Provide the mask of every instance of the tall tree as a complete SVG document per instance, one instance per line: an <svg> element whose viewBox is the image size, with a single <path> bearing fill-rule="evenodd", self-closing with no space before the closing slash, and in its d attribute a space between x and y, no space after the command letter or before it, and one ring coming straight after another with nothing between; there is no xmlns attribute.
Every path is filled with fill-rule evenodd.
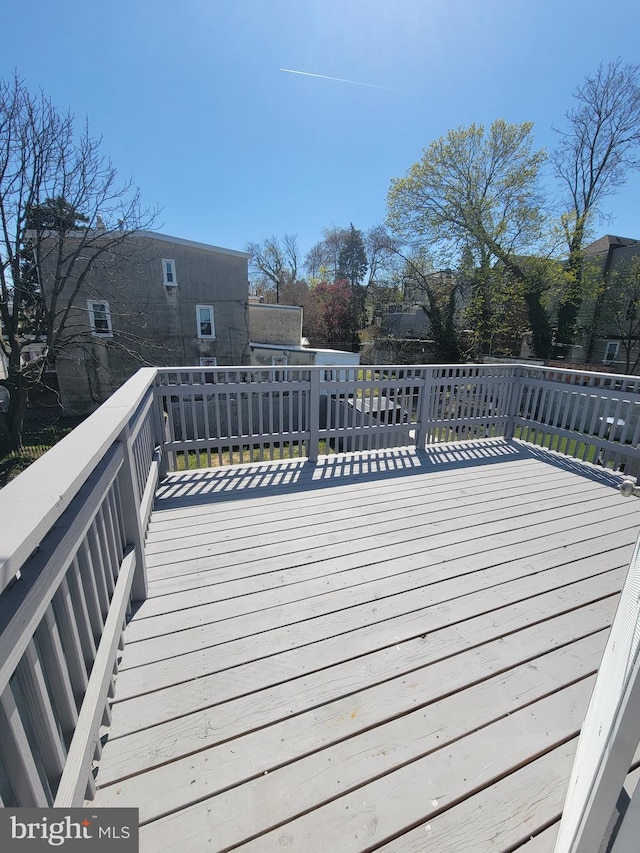
<svg viewBox="0 0 640 853"><path fill-rule="evenodd" d="M602 213L602 201L624 185L630 172L640 167L640 66L623 63L620 59L605 65L600 65L594 76L588 78L574 93L576 104L566 115L566 128L560 132L560 142L553 159L556 175L564 188L564 212L562 222L568 251L566 292L558 311L557 355L566 355L574 341L579 312L583 297L584 271L583 247L591 224L596 216Z"/></svg>
<svg viewBox="0 0 640 853"><path fill-rule="evenodd" d="M312 247L305 257L305 267L311 279L322 279L325 283L337 280L338 276L340 254L344 246L348 232L344 228L331 227L323 230L322 239Z"/></svg>
<svg viewBox="0 0 640 853"><path fill-rule="evenodd" d="M344 280L338 280L332 283L320 282L312 286L310 294L311 312L314 326L308 325L308 333L314 344L334 346L345 348L353 343L352 314L353 316L352 303L353 292L348 281Z"/></svg>
<svg viewBox="0 0 640 853"><path fill-rule="evenodd" d="M398 290L402 287L402 270L403 260L400 253L399 241L391 235L384 225L379 224L372 227L364 236L364 242L368 265L365 288L365 301L368 323L372 322L373 318L380 315L383 310L385 304L399 300Z"/></svg>
<svg viewBox="0 0 640 853"><path fill-rule="evenodd" d="M91 271L134 231L152 225L155 212L141 209L139 192L129 182L119 183L113 163L101 153L100 141L91 136L87 126L76 132L73 115L60 113L44 93L31 93L17 76L8 81L0 80L0 319L2 323L0 346L6 365L6 375L0 382L9 392L8 411L0 413L0 453L20 446L28 389L38 382L46 364L77 343L77 324L70 323L80 291ZM21 357L24 347L34 343L42 344L42 355L29 361Z"/></svg>
<svg viewBox="0 0 640 853"><path fill-rule="evenodd" d="M497 119L486 133L484 127L475 125L450 131L446 136L432 142L419 161L412 166L405 177L392 180L388 196L389 223L396 234L409 243L417 241L434 245L442 262L449 266L456 264L463 250L470 254L476 268L483 273L476 279L486 288L490 283L488 272L497 260L516 281L525 284L528 280L527 270L520 262L521 257L539 244L543 233L544 218L542 214L538 175L546 155L542 150L533 150L532 123L510 124ZM485 341L487 332L484 328L479 336ZM485 321L490 322L490 316L484 313Z"/></svg>
<svg viewBox="0 0 640 853"><path fill-rule="evenodd" d="M411 292L411 301L420 306L429 322L429 331L433 344L433 356L436 361L442 363L457 363L463 360L463 349L459 335L458 320L461 283L461 279L450 270L440 271L434 270L431 260L424 250L419 250L404 257L404 267L402 277L406 295Z"/></svg>
<svg viewBox="0 0 640 853"><path fill-rule="evenodd" d="M274 289L276 303L282 302L282 291L295 284L298 276L298 257L299 253L296 235L285 234L281 240L275 236L259 242L251 242L246 245L246 251L251 254L250 269L253 274L257 286L269 290Z"/></svg>
<svg viewBox="0 0 640 853"><path fill-rule="evenodd" d="M367 257L363 240L362 232L354 227L352 222L344 234L344 241L339 253L337 277L348 280L353 288L358 287L363 281L368 265Z"/></svg>
<svg viewBox="0 0 640 853"><path fill-rule="evenodd" d="M624 352L625 365L624 372L628 374L635 374L640 364L640 258L635 258L628 267L618 273L614 297L611 301L610 313Z"/></svg>
<svg viewBox="0 0 640 853"><path fill-rule="evenodd" d="M397 279L399 272L399 242L388 230L384 225L375 225L364 235L364 243L366 255L368 262L368 271L366 285L368 289L373 284L389 283L390 279Z"/></svg>

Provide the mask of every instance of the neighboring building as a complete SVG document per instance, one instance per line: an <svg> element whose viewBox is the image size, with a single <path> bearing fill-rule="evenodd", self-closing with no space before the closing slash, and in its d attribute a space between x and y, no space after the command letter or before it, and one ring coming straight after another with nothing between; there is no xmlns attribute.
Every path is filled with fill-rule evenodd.
<svg viewBox="0 0 640 853"><path fill-rule="evenodd" d="M290 364L303 365L311 364L310 357L302 345L302 327L303 309L298 306L250 302L248 307L249 343L252 365L277 366Z"/></svg>
<svg viewBox="0 0 640 853"><path fill-rule="evenodd" d="M418 278L413 279L406 277L402 301L386 304L380 318L380 326L382 334L393 337L425 340L429 338L430 328L429 321L423 307L427 299L424 288ZM426 276L429 285L435 292L447 293L456 285L456 275L450 268L432 272Z"/></svg>
<svg viewBox="0 0 640 853"><path fill-rule="evenodd" d="M427 339L429 332L429 322L425 312L420 306L410 302L386 303L380 319L380 328L384 335L400 338Z"/></svg>
<svg viewBox="0 0 640 853"><path fill-rule="evenodd" d="M359 354L347 351L315 348L308 346L302 336L303 311L301 307L250 301L248 309L251 363L258 366L345 365L358 365L360 361Z"/></svg>
<svg viewBox="0 0 640 853"><path fill-rule="evenodd" d="M612 372L637 372L640 361L640 240L609 235L605 235L585 248L585 292L593 294L583 299L578 320L582 338L573 346L567 361L576 364L588 364L594 367L602 366Z"/></svg>
<svg viewBox="0 0 640 853"><path fill-rule="evenodd" d="M103 261L96 265L83 283L74 303L67 327L74 340L57 359L56 366L63 409L68 413L90 411L103 401L141 366L206 366L248 364L249 360L247 315L249 254L152 232L139 232L127 238Z"/></svg>

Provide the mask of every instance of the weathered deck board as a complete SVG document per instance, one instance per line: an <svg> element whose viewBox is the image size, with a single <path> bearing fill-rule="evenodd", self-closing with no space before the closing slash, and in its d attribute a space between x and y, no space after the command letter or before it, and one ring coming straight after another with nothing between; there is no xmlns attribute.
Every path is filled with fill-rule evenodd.
<svg viewBox="0 0 640 853"><path fill-rule="evenodd" d="M150 699L162 705L164 696L153 694L143 703L135 699L138 727L120 743L113 738L105 750L101 771L103 783L126 775L136 766L140 769L164 762L168 752L172 759L238 736L244 732L261 727L350 696L370 685L382 685L377 692L382 695L389 691L391 679L395 678L400 702L404 701L402 676L416 678L420 667L429 668L420 675L429 681L428 695L438 697L453 684L470 682L461 660L473 668L482 666L487 676L496 671L496 651L511 651L511 643L505 643L504 635L515 628L523 632L513 636L518 642L512 653L516 661L528 658L530 642L538 651L551 650L563 642L607 627L613 615L615 599L611 596L588 605L580 612L581 622L577 627L575 607L580 601L580 592L572 592L572 600L564 602L564 614L538 622L543 613L529 602L506 610L497 624L493 613L435 632L424 638L420 636L405 643L390 638L392 646L328 667L318 668L313 658L298 656L300 669L279 669L276 660L270 671L261 676L257 666L250 668L255 680L240 671L219 674L217 691L212 678L203 691L192 697L186 695L191 688L183 688L183 699L202 698L203 708L188 715L176 716L149 729L140 726L157 721ZM458 653L461 671L451 674L451 656ZM176 701L175 710L187 711L188 702L180 708ZM416 695L410 691L407 701L410 706ZM546 603L546 616L556 604ZM536 645L536 637L541 634L544 640ZM120 727L113 734L124 734ZM342 659L347 657L343 646Z"/></svg>
<svg viewBox="0 0 640 853"><path fill-rule="evenodd" d="M316 780L324 774L322 798L337 795L415 757L417 749L424 752L467 733L469 724L475 728L493 719L496 712L495 695L498 690L503 700L499 713L508 713L538 697L596 671L605 638L602 631L546 654L532 667L530 660L543 648L546 652L552 631L558 629L557 643L572 635L569 618L563 623L527 632L529 659L522 663L525 647L507 648L501 640L461 656L456 662L459 672L451 677L451 661L423 668L369 689L362 690L308 712L254 731L232 741L173 762L150 773L117 783L103 792L103 802L117 805L122 794L144 804L140 819L145 822L188 804L189 798L206 796L232 787L215 807L227 812L246 829L259 818L252 819L250 805L266 774L276 771L290 794L279 803L277 793L270 793L269 821L287 809L286 819L318 805ZM149 785L165 793L160 803L144 794ZM468 680L468 670L473 670L477 685L459 690ZM337 768L339 783L326 777L328 768ZM209 777L209 768L215 768L215 776Z"/></svg>
<svg viewBox="0 0 640 853"><path fill-rule="evenodd" d="M601 556L597 568L588 559L538 572L534 563L523 578L510 579L509 567L501 567L429 585L421 590L412 589L395 594L387 588L379 597L336 610L330 601L311 604L285 616L278 608L212 624L205 628L185 629L183 633L159 639L163 649L161 659L132 669L123 669L119 681L119 701L205 676L213 671L319 641L327 637L348 634L359 627L370 626L418 609L433 608L435 613L425 613L422 623L423 631L445 617L452 621L476 613L481 609L536 595L550 588L560 587L587 574L610 568L624 568L624 549ZM184 650L179 646L182 639L192 642L194 632L197 650ZM169 656L175 650L176 656Z"/></svg>
<svg viewBox="0 0 640 853"><path fill-rule="evenodd" d="M425 849L443 853L483 853L488 850L505 850L524 843L523 851L534 851L534 845L529 843L532 833L537 827L557 818L561 812L577 743L574 738L465 800L455 808L444 811L379 848L382 853L424 853ZM552 853L557 832L553 825L537 837L536 853Z"/></svg>
<svg viewBox="0 0 640 853"><path fill-rule="evenodd" d="M560 694L555 693L443 747L384 775L318 807L243 844L240 849L260 851L278 850L286 846L306 851L369 849L373 842L383 842L404 829L430 820L431 816L457 800L493 783L522 763L560 745L577 734L594 682L593 678L573 684ZM164 850L178 849L184 838L184 824L164 818L149 827L144 833L143 849L153 849L160 838ZM286 783L281 787L269 780L264 801L259 795L249 796L249 810L269 821L269 811L277 800L296 795ZM205 833L190 832L197 849L204 849L208 840L217 845L215 832L205 816ZM433 721L425 720L425 731L433 735ZM338 777L349 766L347 762L332 773ZM245 831L239 820L235 827L236 837ZM190 815L192 828L198 811L195 807ZM421 744L419 740L414 747L420 756ZM386 741L378 742L378 749L384 749ZM202 812L206 815L207 804L202 804Z"/></svg>
<svg viewBox="0 0 640 853"><path fill-rule="evenodd" d="M327 554L338 553L347 541L352 551L366 544L368 549L384 544L405 542L409 538L424 538L419 535L426 524L440 534L453 534L452 541L457 541L460 530L460 521L464 518L468 529L478 528L478 535L492 535L493 529L511 529L515 523L530 527L538 522L537 514L543 515L542 522L551 517L554 510L563 509L575 494L575 488L569 487L562 493L550 495L544 492L541 499L527 493L517 495L517 505L498 506L489 501L478 506L480 495L453 513L419 509L411 515L412 527L407 538L407 513L387 521L383 512L381 521L358 524L349 523L324 525L324 529L308 535L303 525L304 507L286 536L264 533L238 541L203 543L195 536L192 546L177 554L166 548L162 553L150 556L148 565L156 578L174 576L181 563L189 563L189 570L227 566L230 554L238 565L287 556L302 561L314 556L324 558L324 554L316 553L320 547ZM597 511L603 504L597 484L587 484L580 495L585 511Z"/></svg>
<svg viewBox="0 0 640 853"><path fill-rule="evenodd" d="M161 487L148 538L149 595L127 627L110 732L98 773L96 805L136 805L142 814L141 850L301 850L457 850L552 849L578 731L640 522L638 503L619 499L611 474L513 442L492 440L476 445L434 448L426 453L388 451L327 458L315 466L298 461L174 475Z"/></svg>
<svg viewBox="0 0 640 853"><path fill-rule="evenodd" d="M451 510L458 514L468 506L477 508L477 494L482 489L485 497L508 506L512 493L518 493L523 503L534 502L541 493L575 489L575 479L572 474L553 471L528 478L528 493L523 497L521 483L514 479L505 483L499 471L487 470L482 481L475 482L473 490L460 484L431 483L428 489L416 478L406 479L394 491L393 505L389 506L388 500L369 484L354 490L348 503L336 488L330 494L299 496L298 500L279 506L277 514L270 510L248 507L249 515L237 506L231 511L222 513L211 510L196 524L183 524L192 514L184 509L161 527L159 522L151 526L147 543L147 553L155 565L156 555L165 553L168 544L170 551L213 543L219 544L216 553L222 553L222 544L229 544L234 552L240 550L249 538L251 545L262 544L258 537L264 537L264 543L290 537L292 526L304 514L305 535L317 534L326 537L325 520L327 513L331 512L332 532L351 527L355 519L359 526L406 519L406 509L411 510L412 516L418 523L428 514L430 523L440 516L451 520ZM521 465L511 476L526 476L527 466ZM180 522L180 536L176 536L176 522ZM591 491L597 494L596 483Z"/></svg>

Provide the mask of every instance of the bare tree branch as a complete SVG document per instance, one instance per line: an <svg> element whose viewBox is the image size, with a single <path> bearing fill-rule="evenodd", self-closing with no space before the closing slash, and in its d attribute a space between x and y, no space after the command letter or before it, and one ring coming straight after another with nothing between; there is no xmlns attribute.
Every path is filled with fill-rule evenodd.
<svg viewBox="0 0 640 853"><path fill-rule="evenodd" d="M54 360L79 341L85 329L71 319L79 312L78 297L89 276L114 250L136 231L151 227L157 211L142 208L139 191L129 181L119 182L114 165L101 152L101 140L91 136L87 123L77 134L72 114L61 114L44 93L31 93L16 74L10 81L0 80L0 318L3 328L1 346L7 365L7 376L0 382L10 393L9 410L0 417L0 449L12 449L20 444L27 390L38 379L47 362ZM44 344L42 356L25 364L21 351L35 341Z"/></svg>
<svg viewBox="0 0 640 853"><path fill-rule="evenodd" d="M567 279L567 295L559 310L558 327L558 355L566 355L575 337L578 315L583 295L583 247L592 223L603 215L602 202L626 183L630 172L640 167L640 66L625 64L619 59L606 65L601 64L595 74L587 78L574 94L576 105L566 113L566 129L559 131L560 141L553 159L555 174L564 189L562 225L568 250Z"/></svg>

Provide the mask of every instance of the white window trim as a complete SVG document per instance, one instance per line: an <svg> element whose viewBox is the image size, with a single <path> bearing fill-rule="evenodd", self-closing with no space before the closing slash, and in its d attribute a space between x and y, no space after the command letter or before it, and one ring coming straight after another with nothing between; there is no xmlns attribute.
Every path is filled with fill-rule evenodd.
<svg viewBox="0 0 640 853"><path fill-rule="evenodd" d="M614 363L618 358L620 346L620 342L611 340L606 342L603 363L608 364ZM615 345L615 351L613 357L608 357L608 352L611 345Z"/></svg>
<svg viewBox="0 0 640 853"><path fill-rule="evenodd" d="M162 258L163 284L168 287L177 287L178 285L176 267L176 263L174 259ZM169 281L167 278L167 270L166 268L167 264L170 264L173 277L173 281Z"/></svg>
<svg viewBox="0 0 640 853"><path fill-rule="evenodd" d="M200 357L199 362L199 367L217 367L217 357Z"/></svg>
<svg viewBox="0 0 640 853"><path fill-rule="evenodd" d="M196 321L197 337L200 339L206 339L208 340L215 339L215 319L214 310L212 305L196 305ZM206 309L210 311L211 321L211 335L205 335L201 333L200 309Z"/></svg>
<svg viewBox="0 0 640 853"><path fill-rule="evenodd" d="M87 300L87 307L91 329L91 335L102 338L113 337L110 309L109 303L105 300L89 299L91 300ZM96 329L94 305L101 305L105 306L105 310L107 325L107 331L98 330Z"/></svg>

